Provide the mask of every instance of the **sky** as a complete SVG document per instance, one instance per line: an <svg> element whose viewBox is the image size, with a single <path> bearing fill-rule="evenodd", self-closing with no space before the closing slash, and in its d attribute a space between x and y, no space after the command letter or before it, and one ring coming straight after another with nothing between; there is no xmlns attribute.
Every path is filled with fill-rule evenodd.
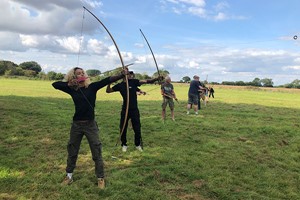
<svg viewBox="0 0 300 200"><path fill-rule="evenodd" d="M206 80L210 82L235 81L251 81L255 78L271 78L276 86L288 83L300 78L300 23L299 0L143 0L0 0L1 11L0 26L0 60L8 60L18 64L28 61L35 61L40 64L44 72L52 71L65 73L74 67L81 67L85 69L97 69L103 72L122 66L116 48L106 31L94 17L82 8L84 6L97 16L109 30L116 42L125 64L135 63L129 68L137 73L146 73L150 75L156 72L156 67L150 51L139 30L142 30L150 44L158 64L159 69L169 71L172 81L179 81L185 76L199 75L201 80Z"/></svg>

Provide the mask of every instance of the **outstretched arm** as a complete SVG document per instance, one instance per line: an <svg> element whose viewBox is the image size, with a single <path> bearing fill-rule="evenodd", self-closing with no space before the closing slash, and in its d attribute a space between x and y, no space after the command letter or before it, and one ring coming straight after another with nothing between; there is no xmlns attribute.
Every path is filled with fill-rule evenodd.
<svg viewBox="0 0 300 200"><path fill-rule="evenodd" d="M164 79L163 76L159 76L159 77L151 79L143 80L141 80L139 81L140 85L145 84L151 84L155 82L156 81L160 81Z"/></svg>
<svg viewBox="0 0 300 200"><path fill-rule="evenodd" d="M111 82L115 82L123 78L127 75L129 75L129 72L127 67L124 69L123 69L119 75L111 76L110 79Z"/></svg>
<svg viewBox="0 0 300 200"><path fill-rule="evenodd" d="M125 75L128 75L128 70L123 70L120 74L108 77L102 80L92 83L93 87L97 90L98 90L103 87L109 85L107 84L112 84L110 83L115 82L125 77Z"/></svg>
<svg viewBox="0 0 300 200"><path fill-rule="evenodd" d="M200 84L199 87L200 90L205 90L205 87L201 86Z"/></svg>
<svg viewBox="0 0 300 200"><path fill-rule="evenodd" d="M111 83L114 82L115 82L125 77L125 76L122 72L121 74L113 76L109 76L111 77L109 79Z"/></svg>

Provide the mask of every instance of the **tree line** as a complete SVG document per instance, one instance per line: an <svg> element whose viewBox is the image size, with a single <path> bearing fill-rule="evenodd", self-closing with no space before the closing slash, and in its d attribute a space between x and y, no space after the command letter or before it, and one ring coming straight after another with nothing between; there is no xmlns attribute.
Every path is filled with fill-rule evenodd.
<svg viewBox="0 0 300 200"><path fill-rule="evenodd" d="M37 62L33 61L29 61L21 63L18 65L10 61L0 60L0 76L11 77L22 76L27 77L44 80L61 80L64 78L65 74L59 72L51 71L47 72L47 73L42 71L42 67ZM119 74L122 69L121 67L115 69L104 72L99 71L101 70L94 69L90 69L86 70L87 75L94 81L100 80L106 77L117 74L118 72ZM151 76L150 76L146 73L135 73L135 78L142 80L145 79L151 79L152 77L156 77L158 76L158 72L156 72ZM170 73L166 70L159 70L159 75L166 76Z"/></svg>
<svg viewBox="0 0 300 200"><path fill-rule="evenodd" d="M66 74L59 73L61 72L50 71L46 73L42 71L42 67L37 62L33 61L29 61L21 63L18 65L10 61L0 60L0 76L12 77L13 76L23 76L28 77L45 80L62 80ZM254 80L249 82L239 81L224 81L220 83L216 82L210 82L209 84L214 85L223 85L244 86L267 87L274 87L274 84L271 78L264 78L262 79L258 78L254 78ZM94 80L100 80L104 78L118 73L123 68L116 68L116 69L104 72L96 69L90 69L86 70L87 75ZM151 77L146 73L135 73L135 78L140 79L140 80L153 78L158 76L158 72L155 72ZM292 88L296 88L300 89L300 80L296 79L290 83L278 86L279 87ZM189 83L192 79L188 76L184 76L179 82L185 83ZM159 70L159 74L163 76L169 75L169 72L166 70ZM208 84L208 81L204 80L204 84Z"/></svg>
<svg viewBox="0 0 300 200"><path fill-rule="evenodd" d="M264 87L274 87L274 82L269 78L264 78L262 79L258 78L254 78L254 80L249 82L239 81L224 81L220 83L216 82L209 82L206 80L203 81L204 84L217 85L222 85L241 86L245 86ZM299 79L295 79L295 80L290 83L289 83L282 85L276 86L278 87L291 88L295 88L300 89L300 81ZM192 79L188 76L184 76L180 81L180 82L189 83L191 80Z"/></svg>
<svg viewBox="0 0 300 200"><path fill-rule="evenodd" d="M243 86L247 86L264 87L274 87L274 83L273 83L272 79L268 78L258 79L260 78L256 78L252 81L248 82L238 81L234 82L230 81L224 81L220 84L224 85L228 85ZM300 89L300 80L298 79L296 79L290 83L285 84L277 86L277 87L292 88Z"/></svg>

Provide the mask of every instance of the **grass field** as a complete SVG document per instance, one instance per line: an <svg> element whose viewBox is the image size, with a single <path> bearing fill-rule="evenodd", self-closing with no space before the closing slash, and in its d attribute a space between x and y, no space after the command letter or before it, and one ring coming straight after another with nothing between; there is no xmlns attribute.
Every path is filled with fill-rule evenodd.
<svg viewBox="0 0 300 200"><path fill-rule="evenodd" d="M66 147L74 106L69 96L52 88L51 82L8 79L1 79L0 104L0 199L140 199L198 199L205 200L218 199L222 200L241 199L300 199L300 94L299 90L269 89L215 86L215 97L200 111L200 115L186 115L186 104L188 85L175 83L175 90L180 103L176 105L175 114L176 122L171 121L169 111L167 120L163 124L160 118L161 110L161 98L158 85L144 86L140 88L149 94L138 97L141 117L144 153L134 150L132 129L128 131L129 151L124 153L115 144L119 133L118 128L121 99L119 94L106 94L103 88L98 92L96 111L96 119L100 128L100 137L102 141L107 187L102 191L97 189L93 163L87 141L83 140L77 165L74 174L74 183L69 186L62 186L60 181L64 178L67 152Z"/></svg>

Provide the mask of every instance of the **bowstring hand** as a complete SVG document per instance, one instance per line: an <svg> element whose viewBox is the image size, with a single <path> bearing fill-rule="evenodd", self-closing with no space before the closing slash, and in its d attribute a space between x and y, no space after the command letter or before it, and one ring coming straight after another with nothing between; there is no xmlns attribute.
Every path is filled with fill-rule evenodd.
<svg viewBox="0 0 300 200"><path fill-rule="evenodd" d="M157 81L160 81L164 80L164 77L161 75L160 76L159 75L157 79L159 80Z"/></svg>
<svg viewBox="0 0 300 200"><path fill-rule="evenodd" d="M127 67L124 69L122 69L121 74L125 76L128 75L129 75L129 71Z"/></svg>

